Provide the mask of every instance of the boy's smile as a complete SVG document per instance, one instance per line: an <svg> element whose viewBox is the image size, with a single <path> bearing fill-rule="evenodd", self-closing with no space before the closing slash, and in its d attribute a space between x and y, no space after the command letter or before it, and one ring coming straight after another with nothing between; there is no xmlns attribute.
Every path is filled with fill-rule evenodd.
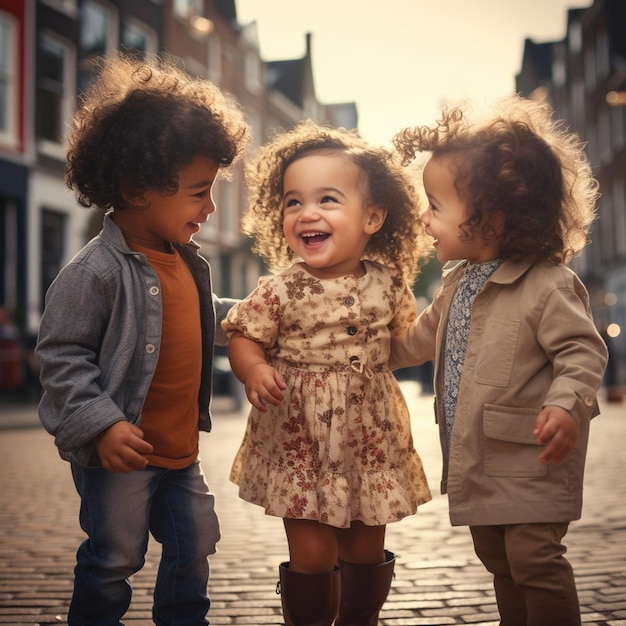
<svg viewBox="0 0 626 626"><path fill-rule="evenodd" d="M178 170L178 191L169 195L159 190L148 190L135 205L123 210L114 212L114 220L122 230L126 239L130 243L160 251L167 250L169 243L187 244L193 235L200 231L201 225L216 208L211 195L213 185L217 176L219 167L216 162L199 154L187 165Z"/></svg>

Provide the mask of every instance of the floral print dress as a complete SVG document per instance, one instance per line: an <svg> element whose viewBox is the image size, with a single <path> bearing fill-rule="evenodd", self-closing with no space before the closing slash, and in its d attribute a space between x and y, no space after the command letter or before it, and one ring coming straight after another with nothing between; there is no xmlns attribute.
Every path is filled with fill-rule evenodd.
<svg viewBox="0 0 626 626"><path fill-rule="evenodd" d="M366 275L319 280L298 264L279 275L262 277L254 291L231 310L222 326L228 334L237 330L264 347L270 363L279 371L288 386L279 407L267 406L267 413L251 409L244 438L231 470L231 480L239 486L239 496L264 508L267 514L285 518L310 519L344 529L357 519L368 525L384 525L415 513L419 505L432 499L420 458L413 446L408 408L395 378L388 367L390 337L415 319L416 307L411 291L398 272L372 262L365 262Z"/></svg>

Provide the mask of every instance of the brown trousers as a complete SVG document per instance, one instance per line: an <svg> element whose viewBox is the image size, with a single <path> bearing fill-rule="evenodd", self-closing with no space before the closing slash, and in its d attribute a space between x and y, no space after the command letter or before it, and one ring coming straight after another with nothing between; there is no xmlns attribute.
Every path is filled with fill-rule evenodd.
<svg viewBox="0 0 626 626"><path fill-rule="evenodd" d="M486 568L494 577L494 587L502 626L581 626L581 620L578 599L572 567L563 555L567 551L561 542L568 529L568 523L538 523L495 526L470 526L476 553Z"/></svg>

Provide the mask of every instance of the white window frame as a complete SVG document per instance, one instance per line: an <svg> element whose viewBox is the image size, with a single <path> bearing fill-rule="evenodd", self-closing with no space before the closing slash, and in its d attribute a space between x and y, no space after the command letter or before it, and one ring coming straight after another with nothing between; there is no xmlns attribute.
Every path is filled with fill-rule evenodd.
<svg viewBox="0 0 626 626"><path fill-rule="evenodd" d="M63 75L64 77L61 98L61 118L59 121L62 129L63 129L61 141L57 142L42 138L38 138L37 143L37 147L39 152L48 156L62 160L65 159L65 141L68 127L74 111L74 96L76 92L76 50L74 46L49 32L43 31L40 36L49 40L62 49L63 53Z"/></svg>
<svg viewBox="0 0 626 626"><path fill-rule="evenodd" d="M0 66L0 80L6 87L6 99L4 103L6 114L5 125L0 128L0 144L9 148L16 148L19 144L17 110L18 112L18 87L17 83L18 73L18 42L17 21L12 15L0 11L0 23L6 28L7 38L7 49L13 52L7 55L6 66Z"/></svg>

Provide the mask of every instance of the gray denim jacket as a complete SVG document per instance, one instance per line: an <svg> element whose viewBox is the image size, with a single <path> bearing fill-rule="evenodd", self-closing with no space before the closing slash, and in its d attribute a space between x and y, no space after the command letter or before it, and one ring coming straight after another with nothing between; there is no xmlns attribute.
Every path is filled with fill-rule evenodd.
<svg viewBox="0 0 626 626"><path fill-rule="evenodd" d="M161 290L158 277L143 254L131 250L111 216L106 215L102 232L84 247L60 272L48 290L35 353L41 367L41 380L44 391L39 407L39 417L46 430L55 436L55 443L62 458L93 467L101 465L93 443L94 437L114 423L125 419L136 425L140 424L142 408L158 361L162 326ZM224 346L228 341L219 324L236 300L218 298L212 294L210 268L206 260L199 255L199 245L192 243L175 246L190 268L198 287L201 311L203 360L199 398L199 430L209 431L211 427L210 407L214 342Z"/></svg>

